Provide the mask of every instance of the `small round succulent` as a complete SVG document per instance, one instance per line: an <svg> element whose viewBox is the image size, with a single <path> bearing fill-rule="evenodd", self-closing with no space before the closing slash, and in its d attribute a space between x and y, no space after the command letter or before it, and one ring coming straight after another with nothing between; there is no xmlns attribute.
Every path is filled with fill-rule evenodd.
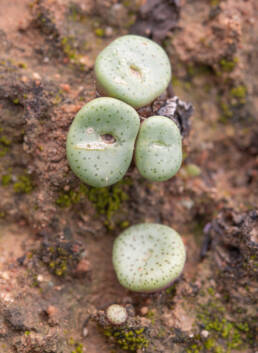
<svg viewBox="0 0 258 353"><path fill-rule="evenodd" d="M70 165L75 174L83 181L91 186L102 187L111 185L122 179L128 168L131 162L133 154L135 141L139 128L140 120L136 111L131 107L125 103L116 99L107 97L95 99L85 105L77 114L69 130L66 147L67 151L67 157Z"/></svg>
<svg viewBox="0 0 258 353"><path fill-rule="evenodd" d="M153 181L163 181L167 180L176 174L180 167L182 162L182 145L180 132L177 126L173 121L166 117L160 116L152 116L144 121L141 126L136 145L136 165L141 175L147 179Z"/></svg>
<svg viewBox="0 0 258 353"><path fill-rule="evenodd" d="M167 87L171 79L171 68L168 56L162 48L154 42L144 37L133 35L125 35L111 42L97 57L95 65L95 71L97 82L97 87L102 94L120 99L136 108L144 106L150 103L162 93Z"/></svg>
<svg viewBox="0 0 258 353"><path fill-rule="evenodd" d="M120 234L116 239L113 246L113 265L119 281L121 285L133 291L140 292L154 292L167 287L181 274L184 266L186 256L184 244L179 234L174 230L168 226L157 224L148 223L132 226Z"/></svg>
<svg viewBox="0 0 258 353"><path fill-rule="evenodd" d="M125 323L127 321L128 315L126 308L121 305L117 304L113 304L109 306L106 311L106 316L109 322L114 325L121 325Z"/></svg>

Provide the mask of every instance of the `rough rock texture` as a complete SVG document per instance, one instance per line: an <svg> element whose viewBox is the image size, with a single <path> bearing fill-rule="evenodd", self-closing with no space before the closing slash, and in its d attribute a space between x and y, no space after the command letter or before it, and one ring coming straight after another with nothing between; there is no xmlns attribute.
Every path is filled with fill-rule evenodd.
<svg viewBox="0 0 258 353"><path fill-rule="evenodd" d="M211 223L206 226L206 230L211 237L211 248L213 260L218 272L217 273L220 289L229 295L238 305L242 302L251 304L257 302L257 292L255 292L258 276L257 270L258 248L258 212L254 210L246 213L237 213L230 209L226 209L219 214Z"/></svg>
<svg viewBox="0 0 258 353"><path fill-rule="evenodd" d="M257 126L258 95L257 80L257 3L253 1L181 1L180 5L175 1L163 1L158 4L153 1L79 0L2 0L0 6L0 279L0 352L17 353L99 353L122 352L116 337L126 338L125 332L112 336L114 329L103 334L92 317L114 303L133 306L132 317L147 329L146 337L141 337L143 331L129 336L148 340L148 345L139 351L167 353L225 353L233 352L254 353L257 302L255 291L257 251L257 201L258 197ZM189 135L184 138L184 162L178 174L165 183L151 183L141 178L133 164L122 182L109 188L94 189L82 184L69 169L65 155L66 134L77 111L97 95L92 67L97 54L113 39L129 32L132 24L150 26L152 36L161 31L162 16L167 31L162 28L161 41L170 56L173 68L173 88L168 95L193 104L194 112L189 131L187 112L179 109L176 118ZM187 259L184 273L172 287L156 295L140 295L127 291L119 285L112 267L111 258L113 239L127 226L143 222L163 223L174 228L182 235L187 251ZM165 104L167 97L166 93L150 106L139 110L142 120L161 108L173 109ZM145 8L156 8L143 16Z"/></svg>
<svg viewBox="0 0 258 353"><path fill-rule="evenodd" d="M144 2L139 11L139 14L134 25L132 27L130 31L133 33L149 37L157 41L163 40L167 36L168 32L176 28L179 19L180 9L180 0L150 0Z"/></svg>

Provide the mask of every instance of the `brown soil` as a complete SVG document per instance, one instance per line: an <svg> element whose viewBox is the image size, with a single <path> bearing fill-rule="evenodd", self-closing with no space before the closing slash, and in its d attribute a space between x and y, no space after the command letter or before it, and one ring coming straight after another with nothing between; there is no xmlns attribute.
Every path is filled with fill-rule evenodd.
<svg viewBox="0 0 258 353"><path fill-rule="evenodd" d="M135 311L135 322L146 327L146 338L149 342L148 347L137 352L214 353L255 352L255 312L257 305L256 285L257 281L257 219L258 181L257 77L258 69L257 20L258 6L256 1L198 1L156 1L78 0L1 0L0 7L0 266L0 353L100 353L121 352L121 346L105 336L96 321L96 312L103 310L111 303L131 304ZM83 186L69 168L65 154L65 144L67 132L76 112L96 95L93 67L96 56L112 39L131 31L151 36L162 43L170 56L173 70L173 89L176 95L194 106L190 135L184 138L184 163L177 176L165 183L152 183L142 179L132 165L125 179L117 186L98 190ZM169 290L150 295L141 295L129 292L119 285L112 267L111 258L113 240L126 226L141 222L159 222L173 227L182 235L187 251L187 261L183 275ZM175 11L169 24L168 11Z"/></svg>

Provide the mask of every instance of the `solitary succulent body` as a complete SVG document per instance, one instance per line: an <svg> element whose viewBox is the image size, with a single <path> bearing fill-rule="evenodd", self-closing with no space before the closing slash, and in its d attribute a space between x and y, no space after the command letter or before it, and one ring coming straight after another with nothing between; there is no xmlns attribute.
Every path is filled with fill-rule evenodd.
<svg viewBox="0 0 258 353"><path fill-rule="evenodd" d="M97 187L101 187L111 185L122 179L128 168L131 162L133 154L135 140L139 129L140 121L137 112L131 107L125 103L116 99L115 98L98 98L86 104L77 114L70 128L67 139L67 157L70 165L75 174L83 181L88 184Z"/></svg>
<svg viewBox="0 0 258 353"><path fill-rule="evenodd" d="M171 68L168 56L162 48L154 42L144 37L133 35L125 35L111 42L97 57L95 65L95 72L97 80L97 86L100 92L108 96L114 97L122 100L136 108L141 107L150 103L162 93L165 91L171 79Z"/></svg>
<svg viewBox="0 0 258 353"><path fill-rule="evenodd" d="M170 285L181 273L183 269L186 257L184 244L179 234L170 227L158 224L141 224L130 227L117 237L114 243L113 250L113 265L119 281L121 285L133 291L142 292L153 292L164 288Z"/></svg>
<svg viewBox="0 0 258 353"><path fill-rule="evenodd" d="M141 126L136 146L136 165L141 175L147 179L154 181L163 181L167 180L176 174L182 163L182 147L180 131L174 122L167 117L159 116L154 116L145 120Z"/></svg>

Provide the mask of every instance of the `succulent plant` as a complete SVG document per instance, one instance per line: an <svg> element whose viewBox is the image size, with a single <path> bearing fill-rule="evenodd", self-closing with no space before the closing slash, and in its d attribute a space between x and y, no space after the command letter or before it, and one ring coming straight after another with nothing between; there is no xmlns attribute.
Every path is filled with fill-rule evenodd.
<svg viewBox="0 0 258 353"><path fill-rule="evenodd" d="M114 325L121 325L125 323L128 317L128 314L126 309L124 306L117 304L113 304L109 306L106 311L106 315L109 322Z"/></svg>
<svg viewBox="0 0 258 353"><path fill-rule="evenodd" d="M152 116L144 121L141 126L136 145L136 165L141 175L147 179L153 181L163 181L167 180L176 174L182 163L182 150L181 135L177 126L173 121L166 117L160 116Z"/></svg>
<svg viewBox="0 0 258 353"><path fill-rule="evenodd" d="M168 226L157 224L148 223L132 226L120 234L116 239L113 246L113 265L119 281L121 285L133 291L140 292L154 292L167 287L181 274L184 266L186 256L184 244L179 234L174 230Z"/></svg>
<svg viewBox="0 0 258 353"><path fill-rule="evenodd" d="M144 106L150 103L162 93L167 87L171 79L171 68L168 56L162 48L154 42L144 37L133 35L125 35L111 42L97 57L95 65L95 71L97 82L97 86L100 92L108 96L114 97L122 100L136 108Z"/></svg>
<svg viewBox="0 0 258 353"><path fill-rule="evenodd" d="M95 99L85 105L77 114L69 130L66 147L67 149L67 157L70 165L75 174L83 181L91 186L100 187L111 185L122 179L128 168L132 159L135 141L139 129L140 121L137 112L131 107L123 102L113 98L104 97Z"/></svg>

